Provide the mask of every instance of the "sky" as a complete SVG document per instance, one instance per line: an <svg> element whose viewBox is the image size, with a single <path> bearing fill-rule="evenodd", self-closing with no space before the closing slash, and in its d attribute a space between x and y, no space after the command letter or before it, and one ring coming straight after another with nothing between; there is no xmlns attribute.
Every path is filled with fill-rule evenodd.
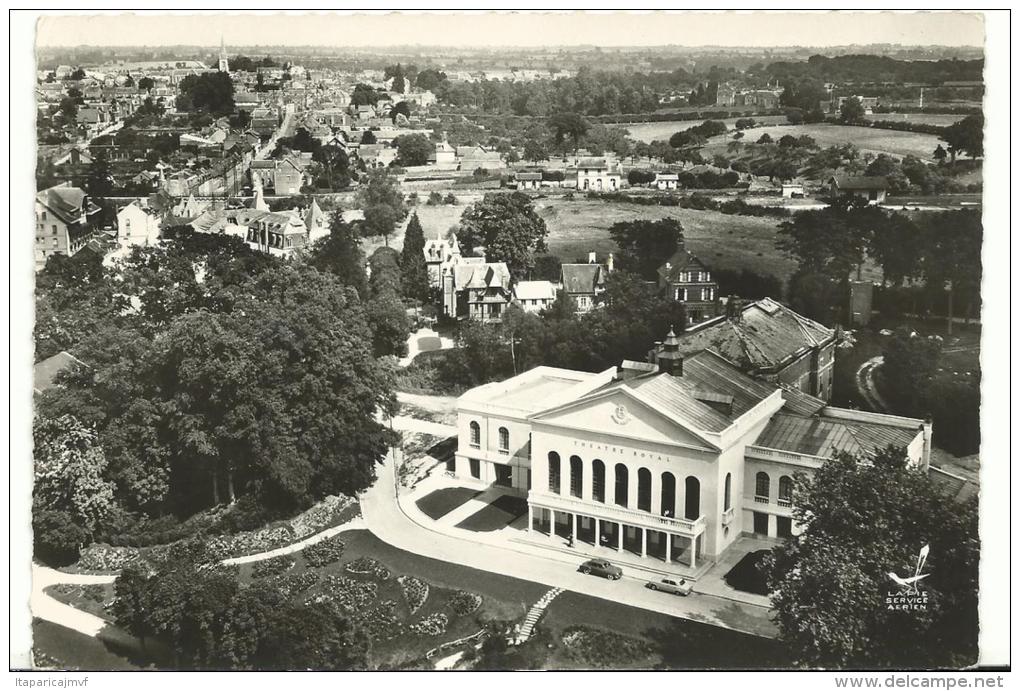
<svg viewBox="0 0 1020 691"><path fill-rule="evenodd" d="M247 46L262 45L360 47L402 45L475 47L480 46L523 47L585 45L612 46L740 46L744 47L797 46L816 47L888 43L908 45L983 46L984 22L981 14L922 12L818 12L780 13L756 12L526 13L384 13L368 14L307 13L177 14L159 13L84 14L69 16L65 13L41 16L38 25L38 46L114 46L219 45L221 38L229 45Z"/></svg>

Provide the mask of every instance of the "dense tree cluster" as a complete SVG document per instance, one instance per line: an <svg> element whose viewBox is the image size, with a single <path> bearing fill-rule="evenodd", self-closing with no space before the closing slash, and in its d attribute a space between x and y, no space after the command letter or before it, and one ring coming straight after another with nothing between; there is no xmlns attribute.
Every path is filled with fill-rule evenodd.
<svg viewBox="0 0 1020 691"><path fill-rule="evenodd" d="M188 75L180 83L176 106L179 111L203 111L215 117L230 115L235 110L233 83L227 73L221 72L210 72L199 75Z"/></svg>
<svg viewBox="0 0 1020 691"><path fill-rule="evenodd" d="M377 363L371 348L373 333L359 292L345 287L343 272L320 247L315 260L326 272L301 263L285 263L249 249L239 239L168 229L166 242L155 248L138 248L117 267L108 270L82 253L71 258L55 257L39 275L37 298L40 320L36 327L38 356L69 348L85 365L63 376L62 385L46 391L38 401L40 435L68 415L67 429L77 436L46 442L40 462L72 470L46 470L66 488L39 494L45 511L60 511L86 534L114 530L144 516L187 515L215 504L248 495L268 511L293 511L329 493L355 493L372 482L375 466L390 442L390 432L376 421L377 410L391 405L391 375ZM112 483L112 503L101 514L74 504L74 486ZM364 284L364 260L355 268Z"/></svg>
<svg viewBox="0 0 1020 691"><path fill-rule="evenodd" d="M827 462L808 479L800 475L795 486L795 519L804 531L773 549L768 565L772 602L783 639L799 663L811 667L841 668L963 668L976 662L978 626L977 613L979 548L977 500L959 504L942 492L925 471L906 466L904 449L889 448L869 458L840 455ZM912 576L922 547L928 550L921 589L928 594L926 609L914 611L887 608L886 596L900 591L888 574Z"/></svg>

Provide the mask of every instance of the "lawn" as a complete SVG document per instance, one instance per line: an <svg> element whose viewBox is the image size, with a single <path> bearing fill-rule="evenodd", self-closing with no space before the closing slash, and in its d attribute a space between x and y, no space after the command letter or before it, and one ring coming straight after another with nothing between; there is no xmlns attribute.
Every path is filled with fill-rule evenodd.
<svg viewBox="0 0 1020 691"><path fill-rule="evenodd" d="M422 336L417 339L418 352L426 352L440 349L442 344L440 338L435 336Z"/></svg>
<svg viewBox="0 0 1020 691"><path fill-rule="evenodd" d="M872 121L903 122L915 124L928 124L942 127L951 125L959 121L965 117L965 115L941 113L874 113L871 115L865 115L865 120Z"/></svg>
<svg viewBox="0 0 1020 691"><path fill-rule="evenodd" d="M760 595L768 595L768 589L764 573L762 572L761 567L764 558L770 552L766 550L759 550L745 555L724 577L725 582L735 589Z"/></svg>
<svg viewBox="0 0 1020 691"><path fill-rule="evenodd" d="M698 120L655 122L615 125L621 129L626 129L630 137L637 141L651 142L657 140L668 141L672 134L703 124L703 120ZM767 125L775 125L786 123L787 119L785 115L777 115L773 116L750 116L757 122ZM738 118L730 118L722 120L729 129L733 129Z"/></svg>
<svg viewBox="0 0 1020 691"><path fill-rule="evenodd" d="M823 148L850 143L856 145L862 154L869 153L876 155L884 153L900 157L907 155L913 155L925 160L930 160L933 152L940 143L939 138L935 135L862 127L825 124L805 124L794 126L782 126L760 127L745 130L743 141L754 142L767 133L774 141L787 134L795 137L806 135L813 137L819 146ZM708 157L718 153L725 155L727 146L731 139L731 135L724 135L710 139L702 153Z"/></svg>
<svg viewBox="0 0 1020 691"><path fill-rule="evenodd" d="M436 490L416 501L417 507L426 515L433 520L437 520L481 493L480 491L463 487L451 487Z"/></svg>
<svg viewBox="0 0 1020 691"><path fill-rule="evenodd" d="M427 240L436 238L438 233L445 236L448 230L453 226L457 224L463 212L468 205L481 198L479 193L458 195L458 205L440 205L430 206L425 203L428 197L428 191L418 191L419 203L415 206L410 208L410 212L405 220L389 238L389 246L399 251L403 248L403 238L406 227L412 213L417 213L422 226L424 236ZM379 247L384 246L384 239L380 236L364 238L362 248L367 258Z"/></svg>
<svg viewBox="0 0 1020 691"><path fill-rule="evenodd" d="M32 624L33 646L36 664L45 669L57 669L71 671L131 671L144 669L146 663L125 652L125 646L118 644L118 631L111 628L110 632L102 631L97 639L54 623L36 618Z"/></svg>
<svg viewBox="0 0 1020 691"><path fill-rule="evenodd" d="M456 527L468 530L486 532L498 530L503 528L527 512L528 508L527 502L521 498L508 495L502 495L482 509L463 520Z"/></svg>
<svg viewBox="0 0 1020 691"><path fill-rule="evenodd" d="M114 583L104 584L78 585L74 584L59 584L47 587L44 592L59 601L108 620L113 620L110 611L114 598Z"/></svg>
<svg viewBox="0 0 1020 691"><path fill-rule="evenodd" d="M554 645L544 666L552 669L575 669L594 666L613 669L697 669L716 668L741 669L790 667L791 662L781 643L775 640L757 637L706 624L673 617L573 592L565 592L553 601L538 624L538 628L549 633ZM573 644L577 637L564 642L564 636L579 629L614 633L631 649L644 652L635 660L616 659L608 649L601 660Z"/></svg>
<svg viewBox="0 0 1020 691"><path fill-rule="evenodd" d="M736 270L745 269L774 275L785 281L795 269L795 262L778 251L775 246L779 223L778 219L723 214L719 212L582 199L547 198L536 201L537 211L546 222L549 232L547 239L550 253L559 256L563 262L586 261L587 253L594 250L602 261L608 253L619 251L608 232L610 226L620 221L678 219L683 226L687 247L712 268Z"/></svg>

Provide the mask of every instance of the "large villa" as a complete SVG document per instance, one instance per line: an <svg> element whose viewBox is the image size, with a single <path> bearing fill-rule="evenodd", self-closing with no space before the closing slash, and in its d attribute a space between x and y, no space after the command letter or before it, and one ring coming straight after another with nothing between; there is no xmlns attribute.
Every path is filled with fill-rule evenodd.
<svg viewBox="0 0 1020 691"><path fill-rule="evenodd" d="M809 473L838 452L867 454L891 445L905 449L910 463L927 468L931 445L931 424L921 420L838 408L793 387L747 374L738 365L709 347L684 357L682 340L671 333L646 362L627 361L597 374L541 366L507 380L472 388L458 399L458 446L452 469L457 478L500 487L527 498L527 528L534 538L565 541L580 553L604 553L606 548L695 575L702 565L714 562L743 534L780 539L798 532L793 517L795 473Z"/></svg>

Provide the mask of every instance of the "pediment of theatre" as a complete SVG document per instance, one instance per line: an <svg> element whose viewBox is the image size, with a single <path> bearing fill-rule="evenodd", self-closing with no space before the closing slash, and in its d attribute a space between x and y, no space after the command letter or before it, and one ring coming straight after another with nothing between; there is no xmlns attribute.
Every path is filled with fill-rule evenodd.
<svg viewBox="0 0 1020 691"><path fill-rule="evenodd" d="M684 425L678 420L659 411L624 388L613 391L595 395L542 412L531 417L533 422L569 429L589 430L596 433L663 444L679 444L711 451L716 450L715 445Z"/></svg>

